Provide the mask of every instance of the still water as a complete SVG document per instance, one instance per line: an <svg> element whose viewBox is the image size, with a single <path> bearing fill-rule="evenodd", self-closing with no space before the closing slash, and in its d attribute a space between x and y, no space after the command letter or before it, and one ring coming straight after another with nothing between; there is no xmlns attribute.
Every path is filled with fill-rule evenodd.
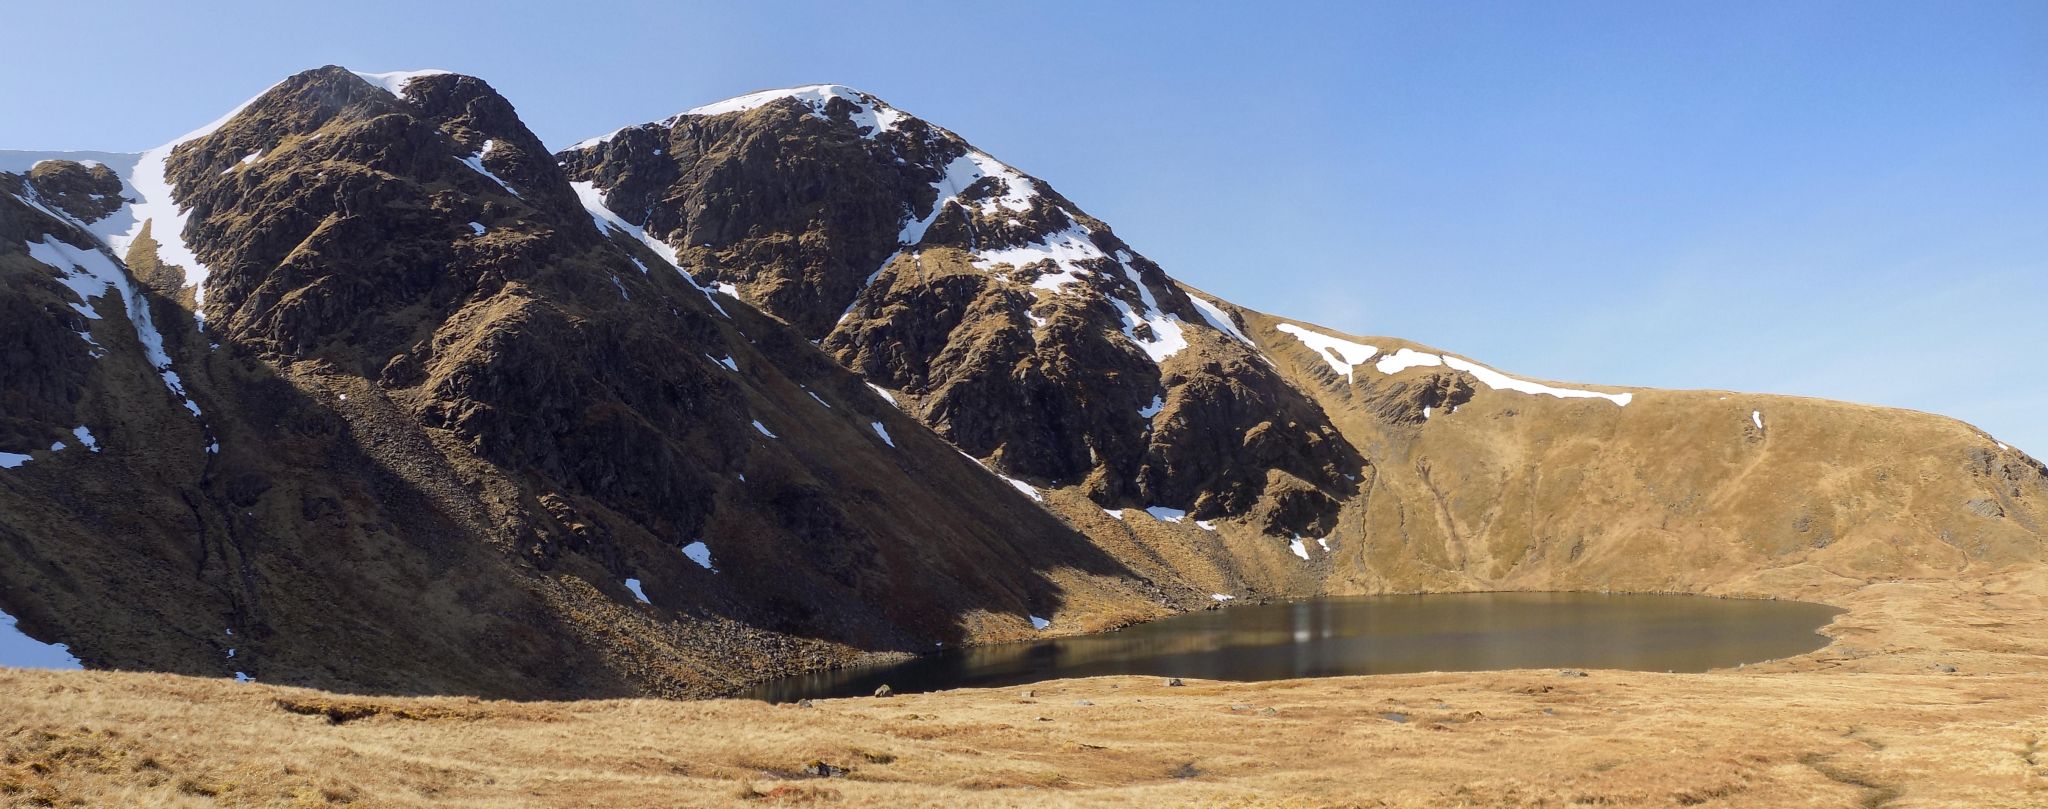
<svg viewBox="0 0 2048 809"><path fill-rule="evenodd" d="M1480 593L1326 598L1196 612L1107 633L949 650L898 663L813 673L764 683L751 696L772 701L869 694L886 682L896 693L1023 684L1048 679L1113 675L1144 675L1241 681L1389 673L1571 667L1696 672L1800 654L1823 647L1828 640L1815 632L1842 610L1818 604L1673 595L1608 595L1589 593Z"/></svg>

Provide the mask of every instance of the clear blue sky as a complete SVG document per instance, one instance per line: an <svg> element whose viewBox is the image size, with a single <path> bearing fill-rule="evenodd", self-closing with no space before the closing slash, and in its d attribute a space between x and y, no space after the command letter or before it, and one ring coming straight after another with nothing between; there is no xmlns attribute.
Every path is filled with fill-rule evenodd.
<svg viewBox="0 0 2048 809"><path fill-rule="evenodd" d="M2048 2L1330 4L1279 9L1204 3L731 3L624 3L596 11L568 3L340 3L22 3L7 12L13 36L0 54L0 147L141 150L199 125L290 72L331 62L369 71L439 66L484 77L506 94L545 141L557 145L754 89L820 82L848 83L958 132L1005 161L1047 179L1181 279L1247 305L1365 334L1395 334L1463 353L1511 372L1562 380L1807 394L1935 411L1965 419L2020 447L2048 456Z"/></svg>

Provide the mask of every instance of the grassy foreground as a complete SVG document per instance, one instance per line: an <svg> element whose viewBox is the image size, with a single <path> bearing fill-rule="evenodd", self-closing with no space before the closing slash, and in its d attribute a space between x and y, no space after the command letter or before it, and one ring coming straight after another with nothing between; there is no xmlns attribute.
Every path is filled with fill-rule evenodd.
<svg viewBox="0 0 2048 809"><path fill-rule="evenodd" d="M854 806L1379 806L2048 807L2048 572L2031 569L1971 582L1890 582L1868 585L1834 601L1850 609L1826 630L1835 642L1801 658L1704 674L1526 671L1376 676L1247 684L1190 681L1184 688L1132 677L1055 681L1027 687L822 701L809 708L734 700L526 703L366 697L163 675L0 670L0 802L24 806L311 806L606 807L816 804Z"/></svg>

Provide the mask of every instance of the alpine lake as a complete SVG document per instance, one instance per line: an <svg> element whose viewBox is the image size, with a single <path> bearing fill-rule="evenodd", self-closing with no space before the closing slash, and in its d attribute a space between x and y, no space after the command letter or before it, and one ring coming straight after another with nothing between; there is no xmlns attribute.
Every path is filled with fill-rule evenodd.
<svg viewBox="0 0 2048 809"><path fill-rule="evenodd" d="M1829 640L1816 632L1842 610L1821 604L1681 595L1562 592L1504 592L1319 598L1197 611L1110 632L943 650L898 662L810 673L762 683L746 696L773 702L869 695L886 683L896 693L1021 685L1044 680L1116 675L1243 681L1422 672L1555 668L1698 672L1798 655L1822 648Z"/></svg>

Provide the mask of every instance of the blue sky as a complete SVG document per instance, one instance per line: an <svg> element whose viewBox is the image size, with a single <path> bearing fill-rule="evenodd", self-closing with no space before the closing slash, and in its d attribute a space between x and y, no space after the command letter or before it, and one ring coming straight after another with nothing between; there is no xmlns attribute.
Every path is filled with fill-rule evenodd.
<svg viewBox="0 0 2048 809"><path fill-rule="evenodd" d="M16 4L9 28L48 35L12 38L0 58L0 148L144 149L196 127L290 72L331 62L366 71L440 67L483 76L506 94L545 141L557 145L751 90L818 82L848 83L958 132L1007 162L1046 179L1181 279L1246 305L1358 333L1413 338L1525 375L1570 381L1763 391L1829 397L1939 412L1967 420L2026 450L2048 449L2048 3L1332 3L1270 8L1214 3L623 3L592 11L560 3L354 3L209 2L204 12L158 3Z"/></svg>

